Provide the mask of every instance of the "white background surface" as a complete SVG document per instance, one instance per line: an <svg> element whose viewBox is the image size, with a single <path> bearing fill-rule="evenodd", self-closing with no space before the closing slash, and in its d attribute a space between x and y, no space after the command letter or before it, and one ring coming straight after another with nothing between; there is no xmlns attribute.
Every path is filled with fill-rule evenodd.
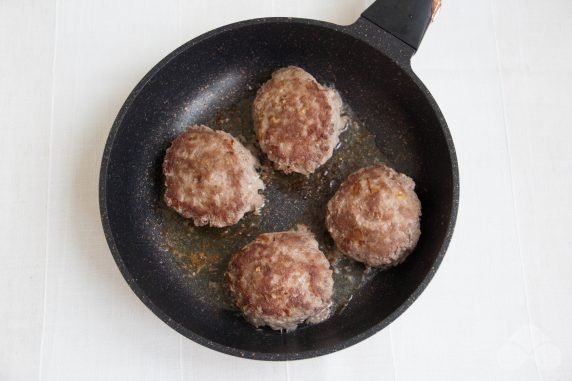
<svg viewBox="0 0 572 381"><path fill-rule="evenodd" d="M279 363L259 362L231 357L202 347L180 336L157 318L132 293L113 262L103 236L98 209L98 172L105 140L119 108L139 79L159 60L182 43L213 28L238 20L272 15L314 18L342 24L352 23L371 1L355 0L139 0L121 1L57 0L0 0L0 163L2 182L0 189L0 380L310 380L572 380L572 262L570 221L572 217L572 2L568 0L446 0L436 23L431 26L412 66L431 90L448 121L457 148L461 177L461 203L456 232L442 267L420 299L391 326L367 340L344 351L316 359Z"/></svg>

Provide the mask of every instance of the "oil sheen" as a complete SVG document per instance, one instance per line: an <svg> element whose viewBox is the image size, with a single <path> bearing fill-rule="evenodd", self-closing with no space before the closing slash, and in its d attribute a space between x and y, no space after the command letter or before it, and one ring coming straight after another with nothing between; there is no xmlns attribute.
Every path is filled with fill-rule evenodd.
<svg viewBox="0 0 572 381"><path fill-rule="evenodd" d="M263 233L288 230L299 224L306 225L314 234L322 250L328 258L332 266L334 281L333 313L341 313L357 291L375 276L375 271L345 257L338 252L325 227L325 211L327 203L347 176L358 169L387 161L376 145L374 135L357 120L349 109L344 109L347 123L332 157L314 173L307 177L299 174L288 175L273 169L272 164L261 152L256 141L252 120L251 110L253 95L221 111L211 118L200 122L212 128L226 131L238 139L259 158L261 164L260 175L266 186L264 191L265 203L259 215L248 213L235 225L226 228L196 227L191 220L185 219L166 206L162 199L157 203L162 220L162 232L164 245L174 257L178 268L184 275L193 294L204 302L223 309L236 310L226 285L224 275L231 255Z"/></svg>

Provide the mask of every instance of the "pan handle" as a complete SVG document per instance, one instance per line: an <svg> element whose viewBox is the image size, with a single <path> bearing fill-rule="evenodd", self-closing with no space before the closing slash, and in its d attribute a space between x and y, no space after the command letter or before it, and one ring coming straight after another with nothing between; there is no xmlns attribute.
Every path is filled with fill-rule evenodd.
<svg viewBox="0 0 572 381"><path fill-rule="evenodd" d="M433 15L437 12L441 2L440 0L376 0L373 4L362 13L362 17L401 40L414 49L417 50L430 23Z"/></svg>

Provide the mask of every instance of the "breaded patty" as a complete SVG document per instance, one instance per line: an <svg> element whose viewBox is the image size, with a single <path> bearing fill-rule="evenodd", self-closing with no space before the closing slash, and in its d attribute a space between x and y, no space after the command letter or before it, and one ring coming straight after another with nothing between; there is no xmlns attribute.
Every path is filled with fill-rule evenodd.
<svg viewBox="0 0 572 381"><path fill-rule="evenodd" d="M387 166L381 164L357 170L345 180L327 206L326 226L340 251L352 258L373 267L389 267L401 263L416 245L420 236L420 226L421 204L414 190L415 184L411 178L394 170Z"/></svg>
<svg viewBox="0 0 572 381"><path fill-rule="evenodd" d="M215 131L205 126L195 125L186 130L175 139L166 153L163 164L166 190L164 197L167 205L186 218L191 218L197 226L210 225L218 228L235 224L249 211L258 211L264 203L263 196L258 192L265 187L256 169L259 165L258 161L242 144L229 134L221 131Z"/></svg>
<svg viewBox="0 0 572 381"><path fill-rule="evenodd" d="M257 327L266 325L276 330L293 330L302 322L314 324L325 320L329 315L333 290L333 279L328 260L318 247L318 243L310 232L303 226L296 230L262 234L235 254L230 261L226 275L231 292L237 305L243 312L247 320Z"/></svg>
<svg viewBox="0 0 572 381"><path fill-rule="evenodd" d="M276 168L287 173L295 172L307 175L312 173L332 156L334 149L339 141L339 136L345 125L345 119L341 114L342 102L338 93L334 90L320 85L314 77L299 67L291 66L273 72L272 78L259 89L253 105L253 117L256 134L262 150L274 164Z"/></svg>

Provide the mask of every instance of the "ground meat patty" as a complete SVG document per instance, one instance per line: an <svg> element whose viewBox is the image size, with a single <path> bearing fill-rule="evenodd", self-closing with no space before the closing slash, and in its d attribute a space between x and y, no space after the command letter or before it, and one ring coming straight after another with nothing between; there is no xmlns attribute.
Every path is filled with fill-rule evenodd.
<svg viewBox="0 0 572 381"><path fill-rule="evenodd" d="M318 248L318 243L305 227L301 227L297 230L283 232L262 234L234 255L229 264L226 276L237 306L242 310L247 320L257 327L266 325L276 330L293 330L302 322L313 324L325 320L329 315L333 290L333 279L328 260Z"/></svg>
<svg viewBox="0 0 572 381"><path fill-rule="evenodd" d="M340 251L352 258L373 267L389 267L401 263L416 245L420 235L420 226L421 204L414 190L415 182L409 177L382 164L357 170L347 178L327 205L326 226Z"/></svg>
<svg viewBox="0 0 572 381"><path fill-rule="evenodd" d="M339 135L345 125L345 120L341 115L342 100L335 90L320 85L314 77L299 67L290 66L275 71L270 79L259 90L253 105L253 114L254 126L261 148L278 169L288 173L295 172L307 175L314 172L316 168L325 163L332 155L333 151L339 140Z"/></svg>
<svg viewBox="0 0 572 381"><path fill-rule="evenodd" d="M184 217L192 218L196 226L210 225L216 227L228 226L237 223L247 211L257 211L263 204L263 196L258 192L265 187L256 170L258 160L239 142L229 134L221 131L215 131L205 126L194 125L177 137L167 151L163 164L166 190L164 197L166 203Z"/></svg>

